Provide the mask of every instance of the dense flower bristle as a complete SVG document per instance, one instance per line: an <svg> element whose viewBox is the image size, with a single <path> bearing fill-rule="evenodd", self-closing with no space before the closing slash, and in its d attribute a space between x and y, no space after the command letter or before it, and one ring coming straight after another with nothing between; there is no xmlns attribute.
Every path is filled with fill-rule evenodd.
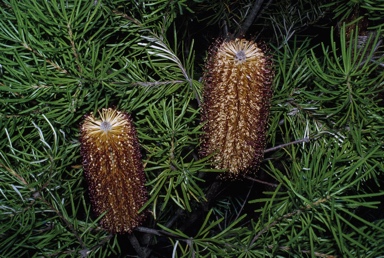
<svg viewBox="0 0 384 258"><path fill-rule="evenodd" d="M136 133L131 120L128 114L109 108L99 112L100 119L95 118L93 114L86 116L81 128L81 151L83 159L83 165L85 176L88 183L89 193L94 213L98 216L106 212L100 223L104 228L113 233L120 233L131 232L133 228L139 225L144 218L144 215L138 213L139 209L143 206L147 199L147 193L144 185L145 180Z"/></svg>
<svg viewBox="0 0 384 258"><path fill-rule="evenodd" d="M202 138L202 145L201 154L205 156L213 154L212 161L213 166L218 169L224 169L230 172L229 177L238 177L242 172L246 172L258 165L262 158L265 144L265 137L271 94L271 81L270 62L261 49L254 42L243 39L237 39L227 42L217 42L211 50L205 67L202 118L204 134Z"/></svg>

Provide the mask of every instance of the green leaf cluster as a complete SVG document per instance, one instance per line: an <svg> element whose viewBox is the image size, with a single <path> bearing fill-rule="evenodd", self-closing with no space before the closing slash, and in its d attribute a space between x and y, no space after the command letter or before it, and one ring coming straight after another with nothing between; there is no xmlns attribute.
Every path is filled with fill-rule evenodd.
<svg viewBox="0 0 384 258"><path fill-rule="evenodd" d="M200 117L203 63L213 36L222 37L236 35L254 8L255 1L190 1L140 0L136 1L106 0L85 1L80 0L28 1L2 0L0 5L0 254L5 257L342 257L381 257L384 249L383 184L383 67L384 61L381 20L384 11L382 1L258 1L262 4L246 36L254 40L262 38L266 42L275 72L265 158L259 170L239 181L223 181L217 177L222 171L213 170L207 159L199 156L199 138L203 132ZM113 107L131 114L138 134L145 170L149 199L140 212L148 213L148 219L130 235L111 235L100 227L90 205L80 158L79 127L85 114L109 107ZM327 36L318 40L317 33ZM367 19L369 26L360 26Z"/></svg>

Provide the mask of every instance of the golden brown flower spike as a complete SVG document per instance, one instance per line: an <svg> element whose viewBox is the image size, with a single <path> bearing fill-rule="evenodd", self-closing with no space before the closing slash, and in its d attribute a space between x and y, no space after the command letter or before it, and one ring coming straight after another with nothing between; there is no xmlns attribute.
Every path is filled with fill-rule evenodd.
<svg viewBox="0 0 384 258"><path fill-rule="evenodd" d="M265 145L265 138L270 101L272 95L271 84L272 75L270 60L254 42L243 39L236 39L225 42L216 42L210 51L205 68L202 113L203 131L201 155L205 156L213 154L212 163L215 168L229 171L228 177L236 177L258 166L262 158Z"/></svg>
<svg viewBox="0 0 384 258"><path fill-rule="evenodd" d="M92 206L97 217L106 212L100 222L102 227L113 233L121 233L130 232L144 220L144 214L139 214L138 211L143 206L147 199L147 193L144 185L145 180L137 136L131 120L128 114L110 108L99 111L100 119L96 119L92 113L86 116L81 128L81 152L83 159L83 165L85 176L88 182L89 194Z"/></svg>

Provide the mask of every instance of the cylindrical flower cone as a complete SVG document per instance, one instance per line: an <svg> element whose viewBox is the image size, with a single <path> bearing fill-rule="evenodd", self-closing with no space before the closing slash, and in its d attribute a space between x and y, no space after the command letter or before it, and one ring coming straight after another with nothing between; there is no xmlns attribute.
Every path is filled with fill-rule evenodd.
<svg viewBox="0 0 384 258"><path fill-rule="evenodd" d="M132 122L128 114L110 108L99 111L100 119L95 118L93 114L87 115L81 127L81 152L83 159L83 167L89 190L89 194L93 210L97 217L105 213L100 222L101 226L112 233L123 233L130 232L144 220L144 214L138 214L139 209L143 206L147 199L147 193L145 187L145 179L139 146L135 130Z"/></svg>
<svg viewBox="0 0 384 258"><path fill-rule="evenodd" d="M271 84L272 76L271 63L263 51L256 43L243 39L236 39L231 41L216 42L210 50L205 68L204 81L202 114L203 132L201 150L202 156L212 155L211 164L217 169L228 170L224 177L235 178L257 168L263 157L270 101L272 95Z"/></svg>

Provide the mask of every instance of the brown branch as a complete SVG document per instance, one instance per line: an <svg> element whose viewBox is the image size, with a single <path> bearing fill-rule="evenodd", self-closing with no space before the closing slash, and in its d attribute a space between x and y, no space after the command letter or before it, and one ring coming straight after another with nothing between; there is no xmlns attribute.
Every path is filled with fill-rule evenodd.
<svg viewBox="0 0 384 258"><path fill-rule="evenodd" d="M137 25L142 25L139 21L134 18L133 18L122 12L118 10L112 10L112 14L113 12L114 14L130 21L131 21Z"/></svg>
<svg viewBox="0 0 384 258"><path fill-rule="evenodd" d="M264 154L265 153L277 150L294 144L302 143L306 143L310 142L310 138L308 137L306 137L304 138L287 143L283 144L267 149L264 150Z"/></svg>
<svg viewBox="0 0 384 258"><path fill-rule="evenodd" d="M270 186L275 188L279 185L271 183L257 179L247 176L245 176L246 179L256 182Z"/></svg>
<svg viewBox="0 0 384 258"><path fill-rule="evenodd" d="M73 33L70 25L69 22L67 25L69 37L70 42L72 51L75 59L77 63L78 63L79 56L78 55L75 44L73 37ZM82 73L81 68L79 64L77 66L78 68L78 70L81 74L81 71Z"/></svg>
<svg viewBox="0 0 384 258"><path fill-rule="evenodd" d="M236 34L235 36L236 38L243 37L244 37L249 28L252 24L256 17L256 16L259 12L264 1L265 0L255 0L255 1L246 19L239 30Z"/></svg>
<svg viewBox="0 0 384 258"><path fill-rule="evenodd" d="M65 69L62 68L51 60L42 55L38 52L30 47L26 42L22 43L23 47L30 51L36 55L40 57L45 59L45 61L51 65L57 70L62 73L69 74L69 72Z"/></svg>
<svg viewBox="0 0 384 258"><path fill-rule="evenodd" d="M137 82L130 84L133 86L150 87L156 87L161 85L174 84L179 83L183 83L186 81L180 80L173 80L169 81L163 81L145 82Z"/></svg>
<svg viewBox="0 0 384 258"><path fill-rule="evenodd" d="M27 185L28 185L27 181L21 176L18 174L12 169L8 167L1 163L0 162L0 167L2 167L6 169L7 171L20 180L22 184ZM33 190L34 192L34 189Z"/></svg>
<svg viewBox="0 0 384 258"><path fill-rule="evenodd" d="M141 247L139 242L136 237L133 233L129 234L128 233L128 238L130 243L136 252L139 258L144 258L148 257L148 256L143 248Z"/></svg>

